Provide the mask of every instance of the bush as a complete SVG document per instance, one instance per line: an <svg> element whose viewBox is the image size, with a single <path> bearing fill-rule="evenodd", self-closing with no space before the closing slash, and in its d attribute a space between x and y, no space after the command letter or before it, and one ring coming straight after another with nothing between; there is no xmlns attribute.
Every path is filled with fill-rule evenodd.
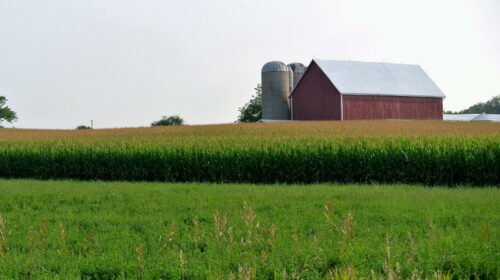
<svg viewBox="0 0 500 280"><path fill-rule="evenodd" d="M0 96L0 123L4 120L10 123L17 120L17 113L7 106L5 106L7 99L5 96Z"/></svg>
<svg viewBox="0 0 500 280"><path fill-rule="evenodd" d="M76 127L76 130L80 130L93 129L91 127L84 125L80 125Z"/></svg>
<svg viewBox="0 0 500 280"><path fill-rule="evenodd" d="M179 116L177 115L173 115L168 117L166 116L162 116L162 119L151 123L151 126L177 126L182 125L184 124L184 120Z"/></svg>
<svg viewBox="0 0 500 280"><path fill-rule="evenodd" d="M255 95L253 95L249 102L244 105L237 110L240 112L237 122L256 122L262 119L262 87L259 83L255 89Z"/></svg>

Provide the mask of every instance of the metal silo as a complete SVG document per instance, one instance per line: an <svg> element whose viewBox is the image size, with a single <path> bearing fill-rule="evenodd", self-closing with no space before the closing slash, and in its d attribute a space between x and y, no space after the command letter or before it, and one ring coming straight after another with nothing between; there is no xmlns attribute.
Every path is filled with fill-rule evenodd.
<svg viewBox="0 0 500 280"><path fill-rule="evenodd" d="M291 68L289 64L287 68L288 68L289 78L289 93L291 93L294 87L294 76L292 68Z"/></svg>
<svg viewBox="0 0 500 280"><path fill-rule="evenodd" d="M293 73L293 88L291 89L295 88L295 87L304 73L307 68L302 63L294 62L296 63L291 63L287 65L292 69Z"/></svg>
<svg viewBox="0 0 500 280"><path fill-rule="evenodd" d="M262 93L263 97L262 110L262 119L269 120L290 120L290 107L289 103L290 87L290 72L287 65L278 61L273 61L265 64L262 69Z"/></svg>

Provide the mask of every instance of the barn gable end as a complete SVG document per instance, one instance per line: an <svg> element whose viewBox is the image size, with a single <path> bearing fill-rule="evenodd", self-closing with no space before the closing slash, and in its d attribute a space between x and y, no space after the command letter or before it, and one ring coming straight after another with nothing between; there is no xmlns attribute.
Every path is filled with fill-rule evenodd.
<svg viewBox="0 0 500 280"><path fill-rule="evenodd" d="M309 66L306 72L294 89L291 96L292 120L341 120L340 99L340 93L314 61Z"/></svg>

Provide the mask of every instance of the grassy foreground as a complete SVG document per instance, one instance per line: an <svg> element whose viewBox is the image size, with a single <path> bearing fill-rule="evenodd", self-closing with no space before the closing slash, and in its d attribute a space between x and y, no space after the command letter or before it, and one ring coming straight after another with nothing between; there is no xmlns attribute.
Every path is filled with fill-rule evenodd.
<svg viewBox="0 0 500 280"><path fill-rule="evenodd" d="M360 277L392 279L404 278L455 279L498 279L500 275L500 188L431 188L401 185L261 185L130 183L17 180L0 180L0 279L279 279L356 279Z"/></svg>

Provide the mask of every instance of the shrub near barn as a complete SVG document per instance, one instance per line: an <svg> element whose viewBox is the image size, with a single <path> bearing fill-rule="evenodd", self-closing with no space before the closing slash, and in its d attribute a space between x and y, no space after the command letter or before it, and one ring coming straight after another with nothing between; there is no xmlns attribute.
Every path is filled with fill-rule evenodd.
<svg viewBox="0 0 500 280"><path fill-rule="evenodd" d="M162 119L159 120L151 123L151 126L175 126L182 125L184 124L184 120L179 116L177 115L173 115L173 116L166 117L168 116L163 116Z"/></svg>

